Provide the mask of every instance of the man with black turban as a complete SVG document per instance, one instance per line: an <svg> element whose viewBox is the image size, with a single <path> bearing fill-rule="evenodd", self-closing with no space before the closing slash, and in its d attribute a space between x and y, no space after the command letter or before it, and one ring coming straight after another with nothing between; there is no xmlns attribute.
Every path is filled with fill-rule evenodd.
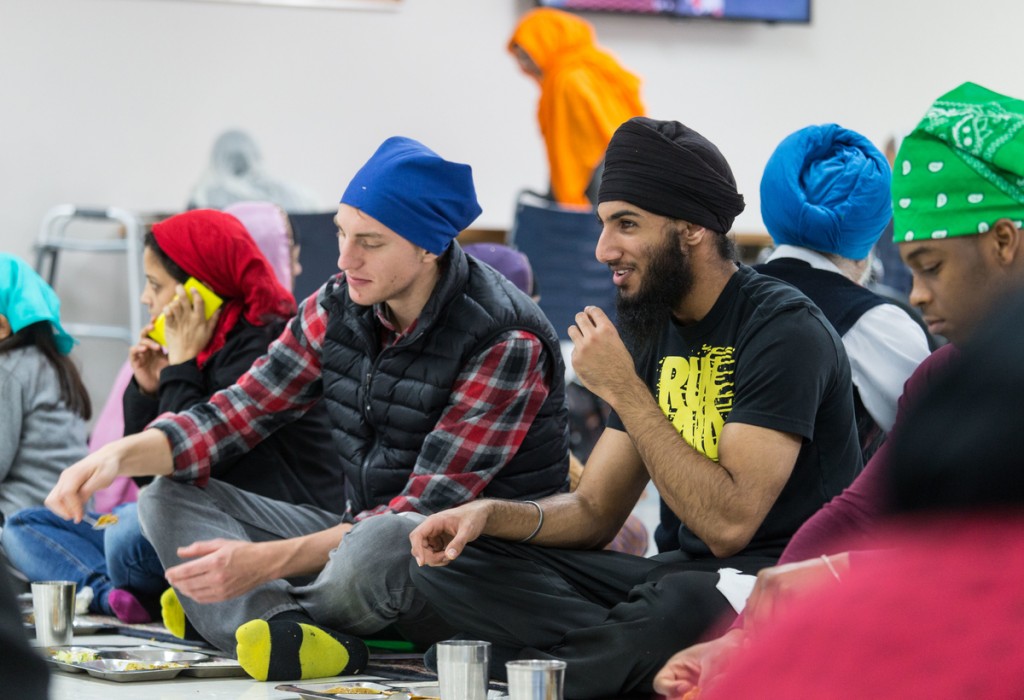
<svg viewBox="0 0 1024 700"><path fill-rule="evenodd" d="M577 699L650 691L654 674L680 643L692 643L731 610L729 603L750 574L775 561L798 526L853 479L861 464L853 416L850 367L841 341L817 307L793 288L738 264L726 233L744 206L728 164L714 144L680 123L634 118L618 128L609 145L597 212L604 225L595 255L609 266L619 291L618 312L629 347L601 308L585 307L571 329L574 368L586 386L610 404L615 413L592 453L577 490L535 502L479 501L431 516L412 532L415 585L456 630L492 642L491 675L501 678L508 658L545 658L566 660L565 695ZM672 549L649 559L597 550L614 535L652 478L667 508L682 522L672 533Z"/></svg>

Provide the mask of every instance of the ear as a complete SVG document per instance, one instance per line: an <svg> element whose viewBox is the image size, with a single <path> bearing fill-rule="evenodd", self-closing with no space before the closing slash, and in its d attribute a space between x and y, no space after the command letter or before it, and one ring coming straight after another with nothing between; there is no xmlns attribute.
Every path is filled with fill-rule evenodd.
<svg viewBox="0 0 1024 700"><path fill-rule="evenodd" d="M426 263L432 263L436 262L439 256L433 253L421 248L421 260Z"/></svg>
<svg viewBox="0 0 1024 700"><path fill-rule="evenodd" d="M680 241L682 246L694 247L700 244L713 233L704 227L693 223L685 223L680 231Z"/></svg>
<svg viewBox="0 0 1024 700"><path fill-rule="evenodd" d="M13 333L12 328L6 316L0 314L0 341L5 340L10 337Z"/></svg>
<svg viewBox="0 0 1024 700"><path fill-rule="evenodd" d="M1021 230L1014 221L1006 218L998 219L990 230L990 238L994 246L994 252L998 261L1004 266L1008 266L1020 261L1024 254L1022 234Z"/></svg>

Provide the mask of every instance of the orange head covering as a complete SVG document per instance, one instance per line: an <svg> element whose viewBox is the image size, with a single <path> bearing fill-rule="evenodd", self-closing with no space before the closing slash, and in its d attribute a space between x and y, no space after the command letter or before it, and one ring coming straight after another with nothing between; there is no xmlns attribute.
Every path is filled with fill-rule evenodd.
<svg viewBox="0 0 1024 700"><path fill-rule="evenodd" d="M550 8L536 8L522 17L507 46L510 52L517 46L527 53L540 69L541 94L538 107L538 120L547 148L553 197L561 204L587 204L585 191L615 129L630 118L643 115L645 111L639 95L640 78L622 67L615 58L597 46L593 25L575 15Z"/></svg>

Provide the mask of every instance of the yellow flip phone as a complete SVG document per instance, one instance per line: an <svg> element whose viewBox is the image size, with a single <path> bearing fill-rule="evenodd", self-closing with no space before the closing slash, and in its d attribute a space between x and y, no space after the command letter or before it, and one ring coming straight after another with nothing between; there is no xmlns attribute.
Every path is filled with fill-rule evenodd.
<svg viewBox="0 0 1024 700"><path fill-rule="evenodd" d="M187 293L196 290L204 301L205 313L205 318L209 319L218 308L223 304L223 300L211 290L193 277L188 277L183 286ZM165 315L161 313L154 321L153 330L147 335L162 346L166 347L165 326L166 322Z"/></svg>

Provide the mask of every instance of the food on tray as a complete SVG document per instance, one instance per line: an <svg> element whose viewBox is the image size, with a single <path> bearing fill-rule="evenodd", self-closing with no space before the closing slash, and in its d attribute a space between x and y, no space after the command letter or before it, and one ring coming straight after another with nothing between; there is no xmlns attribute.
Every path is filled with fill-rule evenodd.
<svg viewBox="0 0 1024 700"><path fill-rule="evenodd" d="M152 663L142 662L130 661L124 664L121 670L128 671L160 670L176 668L188 668L188 664L176 662L150 662Z"/></svg>
<svg viewBox="0 0 1024 700"><path fill-rule="evenodd" d="M84 650L62 649L54 652L53 659L62 663L77 664L97 660L98 656L96 652L91 650Z"/></svg>
<svg viewBox="0 0 1024 700"><path fill-rule="evenodd" d="M99 515L96 521L95 527L104 527L118 523L118 516L110 513Z"/></svg>
<svg viewBox="0 0 1024 700"><path fill-rule="evenodd" d="M359 694L369 694L380 695L391 691L383 691L378 689L359 686L342 686L333 687L319 691L328 694L340 695Z"/></svg>

